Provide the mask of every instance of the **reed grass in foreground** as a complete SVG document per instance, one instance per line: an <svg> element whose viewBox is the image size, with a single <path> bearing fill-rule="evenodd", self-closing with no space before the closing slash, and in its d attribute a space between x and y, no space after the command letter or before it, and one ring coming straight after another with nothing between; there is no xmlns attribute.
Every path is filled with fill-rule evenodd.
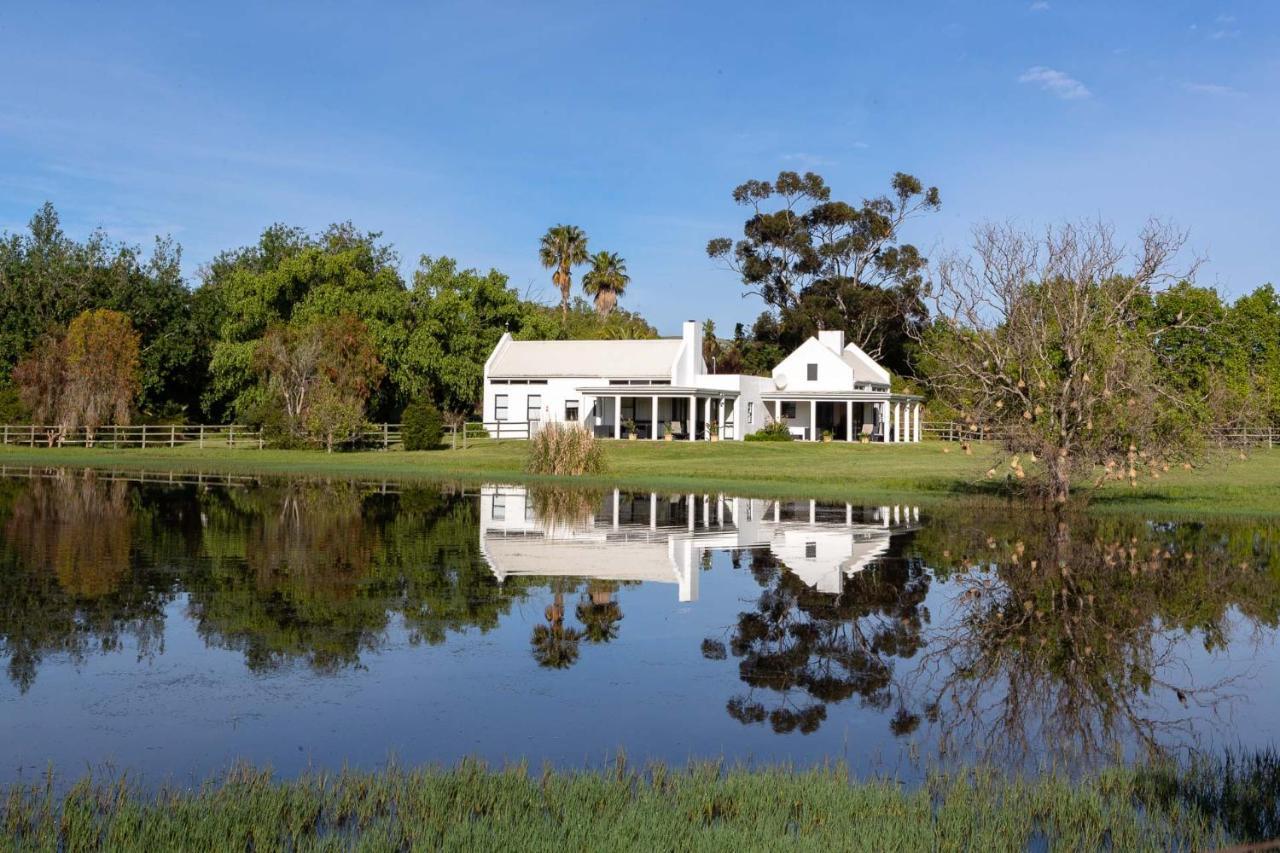
<svg viewBox="0 0 1280 853"><path fill-rule="evenodd" d="M702 764L679 772L655 765L639 773L620 764L611 771L530 775L522 765L495 772L476 762L465 762L453 769L388 769L375 773L313 774L288 782L273 781L269 773L244 767L196 790L169 790L147 795L123 782L99 784L85 779L61 797L49 785L9 789L4 796L0 848L29 850L313 850L317 849L722 850L790 849L841 850L1020 850L1029 846L1078 850L1131 850L1204 849L1244 840L1221 795L1227 788L1214 784L1215 797L1203 797L1209 774L1182 787L1178 771L1118 769L1073 782L1055 776L1028 781L986 771L932 776L922 788L908 790L891 781L849 783L846 769L722 769ZM1239 784L1275 809L1275 758L1263 758L1272 787L1260 791L1242 764Z"/></svg>

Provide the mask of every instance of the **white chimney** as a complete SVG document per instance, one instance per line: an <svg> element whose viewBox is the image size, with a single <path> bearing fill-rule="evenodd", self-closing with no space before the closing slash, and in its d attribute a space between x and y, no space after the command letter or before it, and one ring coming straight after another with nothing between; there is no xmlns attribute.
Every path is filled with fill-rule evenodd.
<svg viewBox="0 0 1280 853"><path fill-rule="evenodd" d="M841 330L819 330L817 334L819 342L838 355L842 354L844 347L844 332Z"/></svg>

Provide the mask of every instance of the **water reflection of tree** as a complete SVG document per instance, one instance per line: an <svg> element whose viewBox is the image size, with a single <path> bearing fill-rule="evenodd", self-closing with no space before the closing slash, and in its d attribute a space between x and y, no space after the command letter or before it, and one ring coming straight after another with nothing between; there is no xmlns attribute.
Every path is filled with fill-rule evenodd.
<svg viewBox="0 0 1280 853"><path fill-rule="evenodd" d="M530 642L533 656L540 666L552 669L562 669L570 667L578 660L582 635L577 629L564 624L565 611L564 596L576 587L576 582L563 578L552 578L553 602L544 609L545 624L538 624L533 627Z"/></svg>
<svg viewBox="0 0 1280 853"><path fill-rule="evenodd" d="M413 643L441 644L449 634L471 629L490 630L524 592L523 582L499 585L480 553L475 499L434 486L412 487L399 496L377 494L351 483L294 482L270 488L216 496L220 507L209 506L210 528L226 527L207 536L208 542L223 541L210 565L210 577L192 589L192 611L208 641L243 651L250 668L267 669L300 660L321 673L358 665L362 655L381 647L393 616L400 615Z"/></svg>
<svg viewBox="0 0 1280 853"><path fill-rule="evenodd" d="M726 703L729 715L746 725L768 721L775 732L814 732L826 718L828 706L858 696L863 704L884 710L899 700L893 687L894 658L911 658L922 645L921 633L930 616L923 604L930 583L920 564L906 560L882 560L845 580L840 594L816 592L765 550L750 553L750 572L763 589L754 609L740 613L726 643L713 637L703 641L703 655L709 659L738 658L740 678L749 689ZM904 733L915 726L916 720L900 708L893 724Z"/></svg>
<svg viewBox="0 0 1280 853"><path fill-rule="evenodd" d="M250 669L265 670L299 658L318 671L331 671L358 663L360 653L376 647L388 622L384 602L371 575L374 556L381 548L377 532L364 520L361 490L349 483L312 484L294 481L275 487L224 493L206 507L210 540L217 543L216 557L207 564L208 572L191 580L189 608L205 641L242 652Z"/></svg>
<svg viewBox="0 0 1280 853"><path fill-rule="evenodd" d="M1133 519L1020 515L986 521L972 513L937 513L916 542L951 590L948 617L929 638L929 646L911 690L940 728L942 752L965 747L993 759L1022 763L1031 758L1073 760L1104 758L1129 744L1155 753L1193 733L1192 715L1212 712L1233 695L1232 683L1221 678L1198 684L1182 658L1187 637L1193 631L1210 651L1228 644L1235 610L1247 625L1275 627L1280 606L1280 585L1267 563L1276 543L1275 530L1192 524L1157 526Z"/></svg>
<svg viewBox="0 0 1280 853"><path fill-rule="evenodd" d="M619 603L613 598L619 587L619 582L596 579L590 579L587 584L587 590L579 602L575 610L576 617L583 626L585 638L592 643L607 643L618 637L618 623L622 620L623 616Z"/></svg>
<svg viewBox="0 0 1280 853"><path fill-rule="evenodd" d="M4 547L0 549L0 648L8 657L8 677L24 692L33 685L40 662L47 654L67 654L77 664L93 652L110 652L121 648L125 637L132 638L139 656L148 656L163 648L163 608L171 598L170 579L147 569L147 555L135 551L135 535L147 517L134 503L126 483L105 481L91 472L79 474L64 472L54 477L7 484L3 527Z"/></svg>

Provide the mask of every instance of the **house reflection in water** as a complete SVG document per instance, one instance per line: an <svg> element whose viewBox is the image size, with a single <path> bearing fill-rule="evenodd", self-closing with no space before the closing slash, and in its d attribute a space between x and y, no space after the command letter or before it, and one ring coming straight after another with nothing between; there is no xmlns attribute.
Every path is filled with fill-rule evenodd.
<svg viewBox="0 0 1280 853"><path fill-rule="evenodd" d="M892 535L914 529L920 520L918 507L886 506L867 508L810 501L784 501L702 495L668 495L613 492L572 518L541 510L535 490L517 486L486 486L481 490L480 548L500 583L509 576L566 577L676 584L681 603L698 599L698 570L707 551L738 549L766 549L809 586L822 593L839 594L844 578L854 575L888 552Z"/></svg>

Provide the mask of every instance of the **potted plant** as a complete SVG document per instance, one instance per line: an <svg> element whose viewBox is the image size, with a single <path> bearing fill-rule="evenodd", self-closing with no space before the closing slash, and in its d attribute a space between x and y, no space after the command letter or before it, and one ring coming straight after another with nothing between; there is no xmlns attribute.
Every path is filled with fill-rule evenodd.
<svg viewBox="0 0 1280 853"><path fill-rule="evenodd" d="M822 439L823 443L829 443L833 441L833 435L832 431L828 429L822 431Z"/></svg>
<svg viewBox="0 0 1280 853"><path fill-rule="evenodd" d="M634 419L628 419L623 422L624 429L627 431L629 440L637 440L637 426Z"/></svg>
<svg viewBox="0 0 1280 853"><path fill-rule="evenodd" d="M719 442L719 426L717 421L713 420L708 423L708 429L710 440L713 442Z"/></svg>
<svg viewBox="0 0 1280 853"><path fill-rule="evenodd" d="M674 440L674 436L672 430L671 424L668 424L662 427L663 437L665 441L670 442Z"/></svg>

